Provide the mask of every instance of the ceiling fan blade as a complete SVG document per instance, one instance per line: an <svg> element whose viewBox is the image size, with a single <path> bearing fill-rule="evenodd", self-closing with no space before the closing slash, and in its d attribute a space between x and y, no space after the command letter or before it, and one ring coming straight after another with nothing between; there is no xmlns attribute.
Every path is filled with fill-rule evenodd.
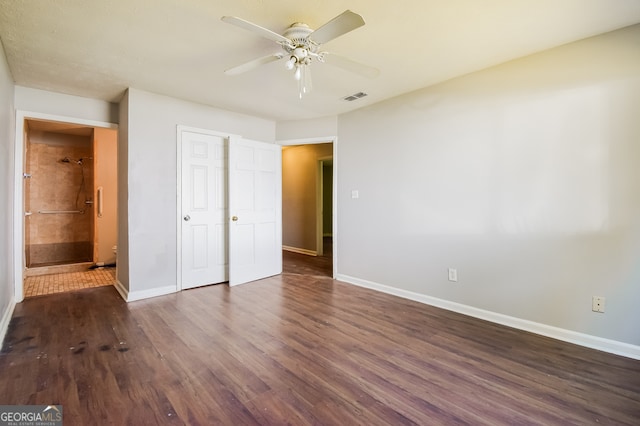
<svg viewBox="0 0 640 426"><path fill-rule="evenodd" d="M275 53L270 55L255 59L246 63L237 66L226 70L223 72L227 75L237 75L251 70L265 64L276 61L284 57L284 53Z"/></svg>
<svg viewBox="0 0 640 426"><path fill-rule="evenodd" d="M342 56L338 55L331 54L327 52L322 55L322 62L329 64L360 75L369 78L375 78L381 73L378 69L352 60Z"/></svg>
<svg viewBox="0 0 640 426"><path fill-rule="evenodd" d="M239 27L252 32L260 36L279 43L284 43L290 46L291 41L287 38L279 34L267 29L250 22L234 16L223 16L221 19L222 21Z"/></svg>
<svg viewBox="0 0 640 426"><path fill-rule="evenodd" d="M314 31L309 35L309 39L318 44L323 44L364 25L365 24L364 19L360 15L348 10L347 10L331 20L319 28Z"/></svg>

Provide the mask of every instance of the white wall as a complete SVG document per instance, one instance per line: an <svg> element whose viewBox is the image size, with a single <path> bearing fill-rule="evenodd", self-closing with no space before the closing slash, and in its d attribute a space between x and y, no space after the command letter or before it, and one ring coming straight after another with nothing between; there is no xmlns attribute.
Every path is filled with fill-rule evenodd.
<svg viewBox="0 0 640 426"><path fill-rule="evenodd" d="M368 107L339 117L338 252L339 277L368 285L380 285L550 326L640 346L640 81L640 25L544 52ZM606 314L591 312L591 296L606 296ZM447 268L458 268L458 283L447 282ZM350 198L353 189L359 190L359 199Z"/></svg>
<svg viewBox="0 0 640 426"><path fill-rule="evenodd" d="M333 136L337 135L337 116L331 116L313 119L290 121L282 121L277 123L276 132L276 139L279 141L284 141L300 139L304 139L310 137L316 138L321 137Z"/></svg>
<svg viewBox="0 0 640 426"><path fill-rule="evenodd" d="M118 105L113 103L87 98L52 92L19 86L15 86L15 108L18 110L69 117L77 119L90 120L111 123L118 123Z"/></svg>
<svg viewBox="0 0 640 426"><path fill-rule="evenodd" d="M275 122L230 112L129 88L128 97L128 134L126 142L128 160L128 176L126 181L119 180L121 187L126 182L128 194L128 241L129 299L147 297L175 290L177 277L177 144L177 124L237 135L250 139L271 142L275 141ZM122 142L119 147L121 155L124 147ZM124 261L118 255L118 265ZM120 238L119 247L124 242Z"/></svg>
<svg viewBox="0 0 640 426"><path fill-rule="evenodd" d="M14 302L13 244L13 227L14 155L15 116L14 109L14 85L2 45L0 42L0 205L2 205L2 214L0 214L0 347L1 345L13 310Z"/></svg>
<svg viewBox="0 0 640 426"><path fill-rule="evenodd" d="M116 277L117 283L116 288L124 292L128 292L129 288L129 226L128 222L129 210L128 168L129 160L128 144L129 130L129 90L127 90L119 104L118 110L119 118L117 150L118 156L117 175L118 187L117 202L118 206L117 213L117 223L118 221L117 234L118 246L116 260Z"/></svg>

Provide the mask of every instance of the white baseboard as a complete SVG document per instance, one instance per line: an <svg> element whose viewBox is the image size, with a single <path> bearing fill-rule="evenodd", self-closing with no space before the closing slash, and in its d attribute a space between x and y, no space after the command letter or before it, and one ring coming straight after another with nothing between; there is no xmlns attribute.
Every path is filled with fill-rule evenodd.
<svg viewBox="0 0 640 426"><path fill-rule="evenodd" d="M168 286L146 290L139 291L129 292L126 300L127 302L131 302L169 294L176 293L176 285L172 286Z"/></svg>
<svg viewBox="0 0 640 426"><path fill-rule="evenodd" d="M317 252L312 250L305 249L288 246L282 246L282 249L287 251L313 256L317 256Z"/></svg>
<svg viewBox="0 0 640 426"><path fill-rule="evenodd" d="M170 294L176 292L176 286L168 286L146 290L138 291L131 292L123 286L119 279L114 285L114 286L123 299L127 302L131 302L164 295Z"/></svg>
<svg viewBox="0 0 640 426"><path fill-rule="evenodd" d="M640 360L640 346L612 340L560 328L489 311L401 289L341 274L337 274L336 279L347 283L393 295L477 318L567 342L594 349L630 358Z"/></svg>
<svg viewBox="0 0 640 426"><path fill-rule="evenodd" d="M14 300L10 300L10 304L9 305L3 314L0 320L0 350L4 344L4 341L16 304Z"/></svg>
<svg viewBox="0 0 640 426"><path fill-rule="evenodd" d="M114 286L118 292L125 301L127 301L128 295L128 291L119 280L115 280L117 281L114 284Z"/></svg>

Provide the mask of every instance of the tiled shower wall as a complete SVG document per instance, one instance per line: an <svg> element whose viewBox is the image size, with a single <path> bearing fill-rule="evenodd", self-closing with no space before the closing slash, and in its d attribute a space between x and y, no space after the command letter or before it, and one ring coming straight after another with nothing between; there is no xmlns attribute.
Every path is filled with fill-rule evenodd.
<svg viewBox="0 0 640 426"><path fill-rule="evenodd" d="M34 267L68 263L87 262L93 261L93 252L94 206L84 202L93 200L93 177L94 173L92 137L71 135L47 132L31 132L27 141L26 170L33 177L25 180L25 192L26 210L32 213L26 220L25 245L27 267ZM83 211L83 213L44 213L44 211ZM60 161L66 157L69 158L69 162ZM77 164L82 157L82 165Z"/></svg>

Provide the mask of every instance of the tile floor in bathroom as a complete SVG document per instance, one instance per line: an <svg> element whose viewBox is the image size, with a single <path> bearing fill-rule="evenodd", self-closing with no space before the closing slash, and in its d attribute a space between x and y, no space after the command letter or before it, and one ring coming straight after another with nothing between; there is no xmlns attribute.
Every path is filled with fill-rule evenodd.
<svg viewBox="0 0 640 426"><path fill-rule="evenodd" d="M44 295L88 288L112 285L115 283L115 267L102 267L81 272L57 273L45 275L31 276L26 277L24 283L25 297L30 297Z"/></svg>

